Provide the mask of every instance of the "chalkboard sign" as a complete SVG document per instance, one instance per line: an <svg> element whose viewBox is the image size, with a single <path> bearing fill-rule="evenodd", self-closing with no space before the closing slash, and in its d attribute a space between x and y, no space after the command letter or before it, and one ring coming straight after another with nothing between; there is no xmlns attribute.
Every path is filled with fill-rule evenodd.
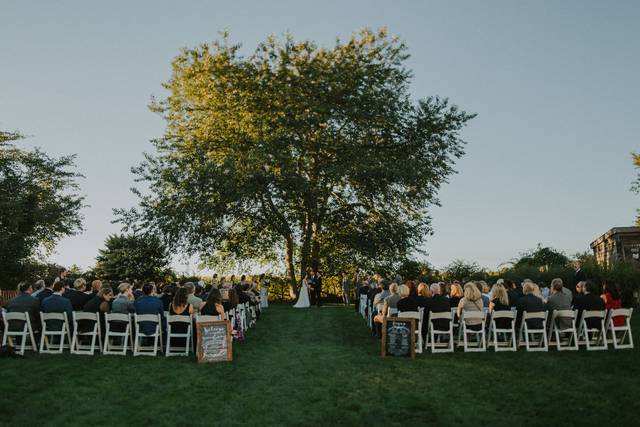
<svg viewBox="0 0 640 427"><path fill-rule="evenodd" d="M230 323L227 319L223 321L200 322L196 323L197 337L197 357L198 363L228 361L232 361L232 339Z"/></svg>
<svg viewBox="0 0 640 427"><path fill-rule="evenodd" d="M407 318L393 318L384 318L382 332L382 356L405 357L415 358L415 319Z"/></svg>

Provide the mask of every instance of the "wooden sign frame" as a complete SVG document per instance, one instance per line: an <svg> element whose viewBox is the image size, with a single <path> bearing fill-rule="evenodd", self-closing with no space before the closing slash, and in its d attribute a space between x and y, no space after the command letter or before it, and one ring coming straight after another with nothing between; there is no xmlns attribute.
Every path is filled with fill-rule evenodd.
<svg viewBox="0 0 640 427"><path fill-rule="evenodd" d="M233 339L231 332L231 326L229 320L222 320L220 321L196 322L197 346L196 354L198 363L209 363L204 360L203 356L202 347L202 336L201 329L210 326L226 325L227 349L227 357L223 361L233 361L233 351L232 347Z"/></svg>
<svg viewBox="0 0 640 427"><path fill-rule="evenodd" d="M387 322L398 322L409 323L410 335L410 358L415 360L416 330L416 319L411 318L393 317L385 317L383 320L382 330L381 353L382 357L388 357L392 356L387 353Z"/></svg>

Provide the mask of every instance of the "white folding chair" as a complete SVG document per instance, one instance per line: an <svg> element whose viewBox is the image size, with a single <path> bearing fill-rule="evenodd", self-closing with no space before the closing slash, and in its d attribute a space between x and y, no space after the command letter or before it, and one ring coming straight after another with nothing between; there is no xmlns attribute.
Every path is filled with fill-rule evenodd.
<svg viewBox="0 0 640 427"><path fill-rule="evenodd" d="M431 345L431 353L445 353L454 351L453 317L450 311L444 312L429 312L427 331L427 341L426 346ZM443 319L448 321L449 328L445 330L440 330L435 328L434 321ZM440 336L446 337L446 342L437 342Z"/></svg>
<svg viewBox="0 0 640 427"><path fill-rule="evenodd" d="M169 315L167 318L167 325L166 348L165 355L166 357L175 356L188 356L191 347L192 331L192 319L191 315ZM177 324L188 324L186 333L178 333L171 331ZM185 339L184 347L180 346L171 346L171 338Z"/></svg>
<svg viewBox="0 0 640 427"><path fill-rule="evenodd" d="M485 317L483 311L471 311L463 310L460 322L458 342L458 346L463 346L465 352L482 352L486 351L486 344L484 324ZM476 321L481 320L480 327L478 330L469 328L468 321ZM469 335L476 337L476 345L470 345Z"/></svg>
<svg viewBox="0 0 640 427"><path fill-rule="evenodd" d="M103 354L108 355L126 355L128 349L133 351L133 344L131 318L129 314L115 313L105 313L105 332ZM117 344L112 341L116 340L120 343ZM119 330L124 328L124 332Z"/></svg>
<svg viewBox="0 0 640 427"><path fill-rule="evenodd" d="M359 309L360 313L364 320L365 317L366 319L366 309L367 299L367 295L360 295L360 302Z"/></svg>
<svg viewBox="0 0 640 427"><path fill-rule="evenodd" d="M504 351L517 351L515 323L515 314L509 310L494 311L494 310L490 317L490 321L488 337L489 341L489 348L492 344L495 352ZM496 321L500 319L508 319L510 324L510 328L498 328ZM502 336L507 338L503 340L498 339Z"/></svg>
<svg viewBox="0 0 640 427"><path fill-rule="evenodd" d="M99 313L79 312L74 311L72 314L73 318L73 329L70 353L74 354L93 355L96 348L96 339L99 343L98 348L99 352L102 348L100 317ZM90 331L84 332L79 332L79 321L93 321L93 327ZM80 339L85 338L91 338L90 344L82 344Z"/></svg>
<svg viewBox="0 0 640 427"><path fill-rule="evenodd" d="M608 311L606 326L606 337L611 336L611 342L613 345L614 349L634 349L633 338L631 328L631 318L633 310L631 307L627 309L612 309ZM624 317L624 324L621 326L615 326L613 317ZM618 332L622 332L622 336L618 339Z"/></svg>
<svg viewBox="0 0 640 427"><path fill-rule="evenodd" d="M423 349L422 328L422 317L419 311L402 312L398 311L398 318L410 318L416 320L416 328L415 332L416 336L416 350L415 348L416 353L422 353Z"/></svg>
<svg viewBox="0 0 640 427"><path fill-rule="evenodd" d="M136 331L134 342L134 350L133 355L136 356L143 355L152 356L156 356L159 349L162 350L161 318L160 314L150 314L144 315L134 314L135 331ZM149 335L145 334L141 331L140 324L142 322L150 322L155 323L155 329L153 333ZM142 346L142 340L145 339L153 338L153 346Z"/></svg>
<svg viewBox="0 0 640 427"><path fill-rule="evenodd" d="M391 317L398 314L398 309L397 308L389 307L387 309L387 317Z"/></svg>
<svg viewBox="0 0 640 427"><path fill-rule="evenodd" d="M29 314L20 312L3 312L4 334L2 338L2 344L3 346L7 345L7 342L12 346L17 348L16 353L22 355L23 355L27 346L27 342L29 339L29 349L38 352ZM10 321L22 322L22 329L17 329L9 330L9 324ZM13 338L20 338L20 343L19 347L13 343Z"/></svg>
<svg viewBox="0 0 640 427"><path fill-rule="evenodd" d="M585 344L587 351L598 350L607 350L607 344L604 322L606 314L605 310L584 310L581 317L578 332L578 339L581 344ZM598 325L597 327L589 327L588 324L587 319L595 319Z"/></svg>
<svg viewBox="0 0 640 427"><path fill-rule="evenodd" d="M546 327L547 312L529 312L523 311L519 334L519 346L525 346L527 351L548 351L548 341ZM527 320L531 320L533 319L538 319L542 321L542 327L541 329L529 327ZM540 339L536 341L534 337L538 334L540 335Z"/></svg>
<svg viewBox="0 0 640 427"><path fill-rule="evenodd" d="M572 310L554 310L551 318L550 325L549 341L552 347L555 341L558 351L575 351L579 350L577 331L575 325L575 320L576 312ZM559 323L561 319L568 319L571 323L571 327L567 328L560 328ZM569 335L563 340L563 334Z"/></svg>
<svg viewBox="0 0 640 427"><path fill-rule="evenodd" d="M40 346L40 353L44 353L59 354L63 353L64 348L68 348L71 340L69 333L69 324L66 312L62 313L47 313L41 312L41 322L42 324ZM61 329L57 330L47 328L47 321L62 321ZM50 343L50 339L55 337L59 338L59 344ZM67 340L67 344L65 344L65 339ZM59 348L55 349L54 345Z"/></svg>

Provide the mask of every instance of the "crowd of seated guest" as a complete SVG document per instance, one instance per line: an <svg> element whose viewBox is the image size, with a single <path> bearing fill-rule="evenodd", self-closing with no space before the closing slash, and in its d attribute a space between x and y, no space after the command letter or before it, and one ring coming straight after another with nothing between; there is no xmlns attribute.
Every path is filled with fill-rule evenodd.
<svg viewBox="0 0 640 427"><path fill-rule="evenodd" d="M40 280L37 282L39 287L37 294L34 293L34 285L26 282L20 283L18 287L19 294L7 303L6 311L28 313L34 333L38 334L41 328L40 313L66 313L70 330L73 328L73 312L99 313L101 324L104 324L106 313L130 314L135 313L139 315L150 314L160 316L162 331L166 329L166 312L170 315L210 315L225 319L225 313L244 303L257 307L256 314L260 314L260 299L255 284L248 281L243 275L240 282L235 281L233 276L227 281L214 282L206 290L203 283L188 282L183 284L169 283L162 286L159 295L157 285L152 282L145 283L137 280L132 284L127 281L118 282L93 280L88 290L86 280L82 278L71 280L66 277L66 270L62 269L53 281L46 283ZM154 334L156 326L156 322L140 322L141 332L147 335ZM77 326L80 332L92 331L95 321L80 320ZM48 320L47 329L60 330L62 326L62 320ZM12 321L8 327L18 329L23 327ZM178 330L183 326L177 324L175 333L185 333ZM119 328L115 324L114 331Z"/></svg>
<svg viewBox="0 0 640 427"><path fill-rule="evenodd" d="M374 324L374 335L381 336L381 325L385 317L394 315L389 309L394 308L401 312L413 312L423 309L423 336L427 332L426 323L430 313L453 311L455 322L464 317L465 312L487 312L487 320L491 313L502 311L514 311L516 330L520 327L524 313L548 312L549 322L555 310L574 310L576 323L580 321L583 311L599 311L622 307L619 288L616 284L604 284L601 295L596 284L591 281L583 281L576 283L575 292L565 287L562 279L555 278L548 287L543 283L538 284L528 279L519 284L507 279L499 279L491 286L483 281L469 281L462 286L457 280L449 284L441 283L434 283L429 286L410 280L400 283L385 278L375 279L368 277L358 284L356 291L359 296L366 296L366 310L371 306ZM467 328L474 329L488 326L488 320L484 321L475 317L466 321ZM572 324L571 318L557 316L556 319L559 329L569 329ZM542 318L527 319L527 326L531 329L542 329ZM511 322L509 318L496 319L496 327L500 329L511 328ZM437 328L445 331L448 327L448 319L437 319ZM587 319L588 328L598 327L599 319ZM614 325L619 326L625 321L623 317L614 317ZM356 308L359 309L360 301L356 301Z"/></svg>

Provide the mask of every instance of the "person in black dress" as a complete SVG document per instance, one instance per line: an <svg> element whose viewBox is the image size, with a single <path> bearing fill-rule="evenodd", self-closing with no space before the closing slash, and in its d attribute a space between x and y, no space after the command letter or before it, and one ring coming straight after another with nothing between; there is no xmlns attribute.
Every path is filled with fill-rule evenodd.
<svg viewBox="0 0 640 427"><path fill-rule="evenodd" d="M172 316L176 315L183 316L189 316L193 314L193 306L187 302L188 294L187 289L183 287L177 288L177 290L173 300L169 306L169 315ZM171 333L182 334L187 333L188 327L188 323L179 322L171 324ZM185 347L185 338L173 338L173 346L178 347Z"/></svg>

